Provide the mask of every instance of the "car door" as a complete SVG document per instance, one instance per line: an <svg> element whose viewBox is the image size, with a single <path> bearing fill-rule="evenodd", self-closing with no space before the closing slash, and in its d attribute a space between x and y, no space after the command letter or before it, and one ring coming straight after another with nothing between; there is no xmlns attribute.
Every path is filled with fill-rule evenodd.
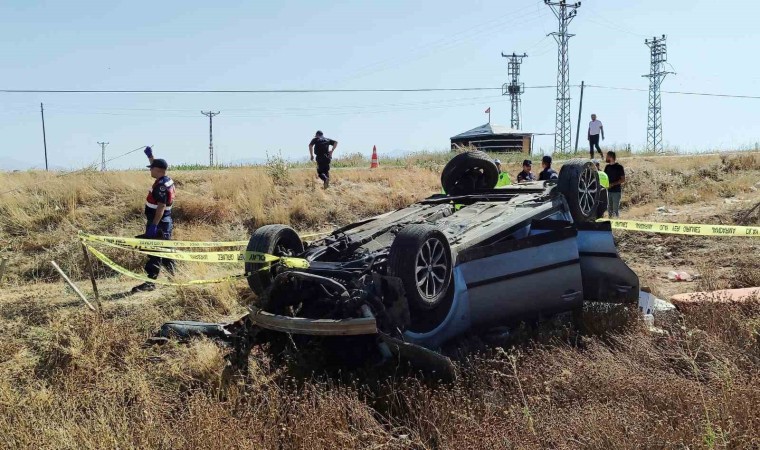
<svg viewBox="0 0 760 450"><path fill-rule="evenodd" d="M583 305L583 289L577 240L577 230L569 226L563 228L525 237L467 249L459 252L457 259L457 268L461 273L467 288L470 306L470 318L473 327L503 323L571 310Z"/></svg>

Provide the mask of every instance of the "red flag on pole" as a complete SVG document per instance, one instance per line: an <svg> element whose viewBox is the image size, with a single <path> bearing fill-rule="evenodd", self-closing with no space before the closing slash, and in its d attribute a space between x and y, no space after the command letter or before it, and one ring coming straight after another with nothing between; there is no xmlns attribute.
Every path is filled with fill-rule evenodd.
<svg viewBox="0 0 760 450"><path fill-rule="evenodd" d="M490 114L491 110L490 106L486 111L485 109L485 113Z"/></svg>

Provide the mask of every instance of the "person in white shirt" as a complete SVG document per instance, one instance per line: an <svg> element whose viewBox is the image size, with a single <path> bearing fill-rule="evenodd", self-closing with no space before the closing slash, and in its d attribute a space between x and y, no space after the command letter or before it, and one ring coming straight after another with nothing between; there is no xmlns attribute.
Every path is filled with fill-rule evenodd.
<svg viewBox="0 0 760 450"><path fill-rule="evenodd" d="M599 145L600 135L602 140L604 140L604 131L603 126L601 121L597 120L596 114L591 114L591 121L589 124L588 133L588 137L590 148L590 158L594 160L594 146L599 154L603 157L603 153Z"/></svg>

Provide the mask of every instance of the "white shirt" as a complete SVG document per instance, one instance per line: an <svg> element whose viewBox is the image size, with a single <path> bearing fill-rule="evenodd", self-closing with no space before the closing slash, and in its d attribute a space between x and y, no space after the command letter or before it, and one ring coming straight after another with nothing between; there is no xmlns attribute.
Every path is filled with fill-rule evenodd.
<svg viewBox="0 0 760 450"><path fill-rule="evenodd" d="M589 135L596 135L600 134L600 131L602 127L603 126L601 121L597 120L594 120L589 123Z"/></svg>

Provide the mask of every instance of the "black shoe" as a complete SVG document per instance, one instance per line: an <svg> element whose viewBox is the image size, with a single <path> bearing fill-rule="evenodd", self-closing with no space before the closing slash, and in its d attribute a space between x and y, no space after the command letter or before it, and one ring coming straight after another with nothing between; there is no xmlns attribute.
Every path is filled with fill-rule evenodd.
<svg viewBox="0 0 760 450"><path fill-rule="evenodd" d="M324 181L324 189L327 189L329 186L329 178L325 178Z"/></svg>
<svg viewBox="0 0 760 450"><path fill-rule="evenodd" d="M131 292L133 293L154 291L156 288L155 283L145 282L141 284L132 288Z"/></svg>

